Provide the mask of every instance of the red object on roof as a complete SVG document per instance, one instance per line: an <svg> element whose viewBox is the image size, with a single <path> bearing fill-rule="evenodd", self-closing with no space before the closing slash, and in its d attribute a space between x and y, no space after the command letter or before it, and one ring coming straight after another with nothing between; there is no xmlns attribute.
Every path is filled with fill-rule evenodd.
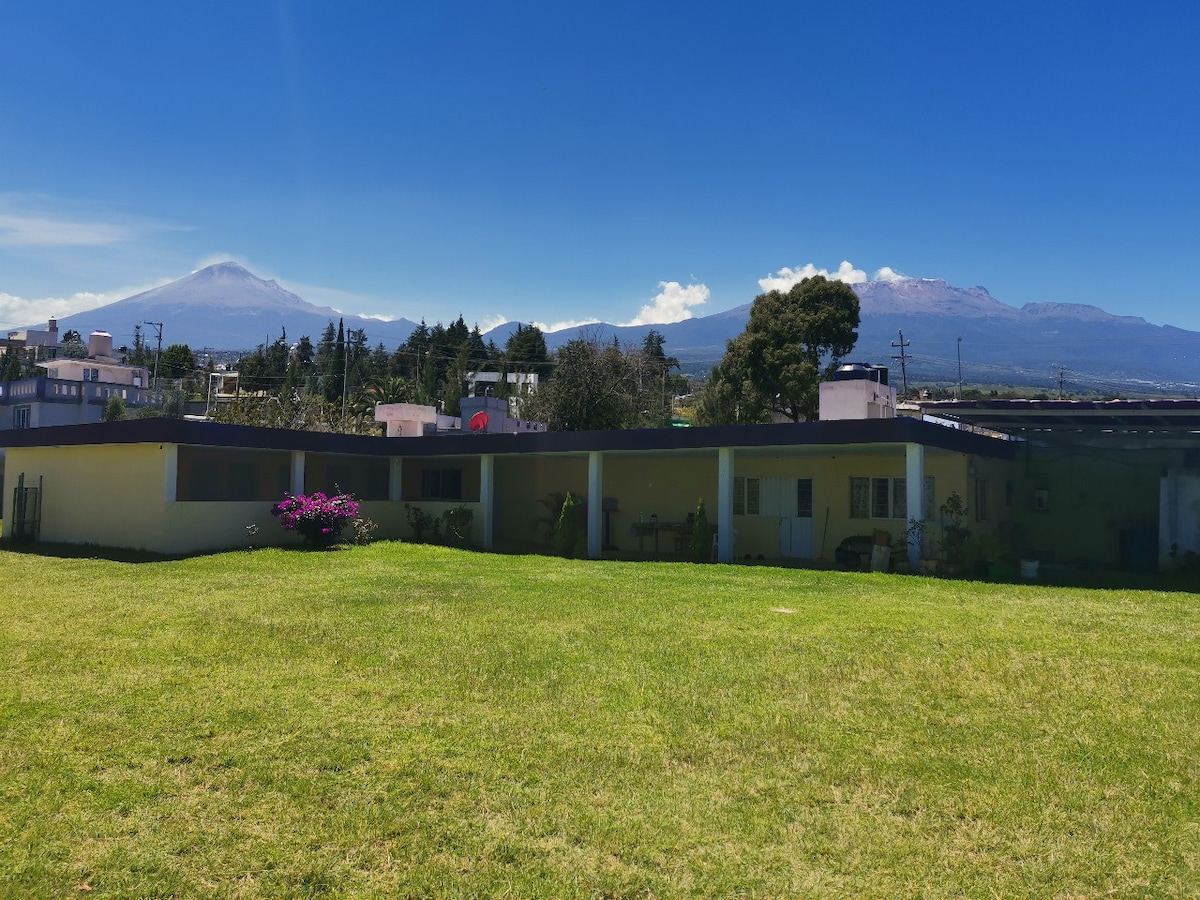
<svg viewBox="0 0 1200 900"><path fill-rule="evenodd" d="M480 432L486 430L489 421L489 417L486 411L481 410L472 415L469 421L469 427L472 432Z"/></svg>

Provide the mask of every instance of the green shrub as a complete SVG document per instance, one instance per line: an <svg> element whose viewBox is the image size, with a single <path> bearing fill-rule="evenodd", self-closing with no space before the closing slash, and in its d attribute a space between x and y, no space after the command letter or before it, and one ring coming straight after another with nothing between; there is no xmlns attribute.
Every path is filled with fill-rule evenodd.
<svg viewBox="0 0 1200 900"><path fill-rule="evenodd" d="M571 558L576 551L579 530L578 525L578 505L569 490L565 496L560 511L554 534L554 547L557 553L567 558Z"/></svg>
<svg viewBox="0 0 1200 900"><path fill-rule="evenodd" d="M111 422L123 420L127 417L126 405L124 400L119 394L114 394L109 396L105 403L101 418L102 422Z"/></svg>

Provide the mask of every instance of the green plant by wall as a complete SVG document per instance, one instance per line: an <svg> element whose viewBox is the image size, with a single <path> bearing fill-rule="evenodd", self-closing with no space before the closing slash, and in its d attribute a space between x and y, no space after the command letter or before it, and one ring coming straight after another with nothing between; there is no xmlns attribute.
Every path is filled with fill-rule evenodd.
<svg viewBox="0 0 1200 900"><path fill-rule="evenodd" d="M413 533L413 540L418 543L426 542L425 534L428 530L431 542L441 542L441 527L442 521L441 517L429 515L422 508L413 506L405 503L406 518Z"/></svg>
<svg viewBox="0 0 1200 900"><path fill-rule="evenodd" d="M442 515L442 519L446 527L446 534L447 540L453 543L464 543L469 539L470 529L473 519L473 510L465 505L461 505L445 511Z"/></svg>
<svg viewBox="0 0 1200 900"><path fill-rule="evenodd" d="M353 543L357 545L365 545L370 543L374 538L374 533L378 526L374 521L367 517L358 517L353 520L352 525L354 532Z"/></svg>
<svg viewBox="0 0 1200 900"><path fill-rule="evenodd" d="M714 530L708 520L703 500L699 499L696 511L692 537L691 552L693 561L699 563L710 562L712 557L712 545Z"/></svg>
<svg viewBox="0 0 1200 900"><path fill-rule="evenodd" d="M571 558L576 552L579 531L578 524L578 505L569 490L565 496L559 514L554 533L554 548L557 553L567 558Z"/></svg>

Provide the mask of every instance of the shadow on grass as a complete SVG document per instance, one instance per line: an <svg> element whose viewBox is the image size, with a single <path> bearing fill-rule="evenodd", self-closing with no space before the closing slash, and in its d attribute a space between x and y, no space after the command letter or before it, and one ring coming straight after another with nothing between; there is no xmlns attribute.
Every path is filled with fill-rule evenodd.
<svg viewBox="0 0 1200 900"><path fill-rule="evenodd" d="M968 577L944 579L1030 586L1077 588L1099 590L1131 590L1199 594L1200 590L1200 572L1190 571L1139 573L1105 569L1059 571L1053 575L1035 580L998 580L985 577ZM61 559L92 559L126 563L150 563L182 560L237 552L238 548L178 554L163 554L150 551L97 545L42 542L18 542L4 538L0 543L0 551ZM837 566L817 564L813 561L737 560L734 565L777 567L801 570L835 570ZM264 549L282 549L300 553L335 552L352 548L349 543L324 547L310 547L302 545L239 548L245 551ZM506 546L498 555L523 555ZM546 555L544 547L540 546L531 555ZM638 556L637 561L651 561ZM371 543L391 543L386 540ZM619 557L611 561L623 561Z"/></svg>
<svg viewBox="0 0 1200 900"><path fill-rule="evenodd" d="M92 544L75 544L32 541L16 541L5 539L0 542L0 549L6 552L62 559L94 559L130 563L142 563L172 561L210 555L212 553L196 553L172 555L156 553L151 551L109 547Z"/></svg>

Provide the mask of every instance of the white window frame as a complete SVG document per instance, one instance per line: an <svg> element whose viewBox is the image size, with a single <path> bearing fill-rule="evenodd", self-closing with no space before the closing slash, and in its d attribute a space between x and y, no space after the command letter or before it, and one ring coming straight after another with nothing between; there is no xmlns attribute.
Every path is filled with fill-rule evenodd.
<svg viewBox="0 0 1200 900"><path fill-rule="evenodd" d="M733 488L733 512L734 516L761 515L761 478L756 476L735 476Z"/></svg>

